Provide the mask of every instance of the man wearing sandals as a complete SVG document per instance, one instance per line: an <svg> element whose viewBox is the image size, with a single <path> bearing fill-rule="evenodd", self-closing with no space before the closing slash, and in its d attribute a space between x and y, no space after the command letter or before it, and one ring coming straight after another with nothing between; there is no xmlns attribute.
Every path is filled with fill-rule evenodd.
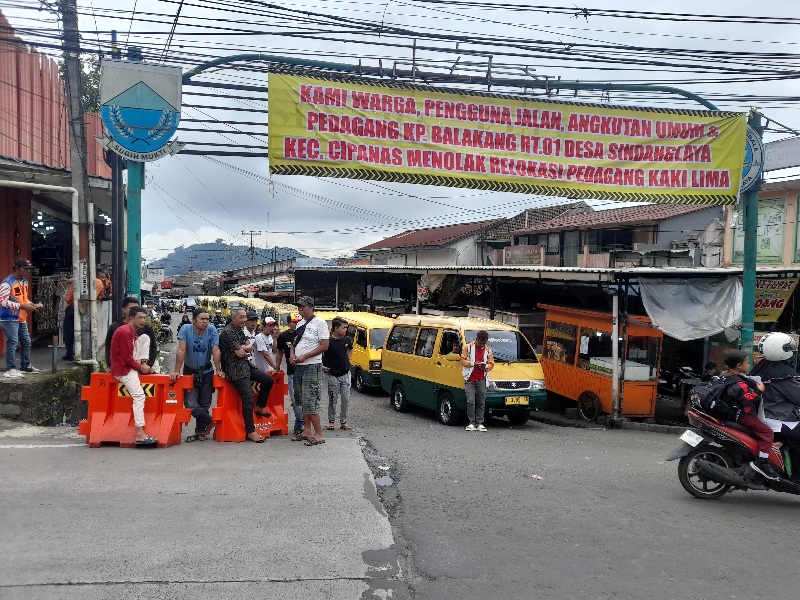
<svg viewBox="0 0 800 600"><path fill-rule="evenodd" d="M347 430L352 429L347 422L348 409L351 387L350 360L353 349L352 339L346 335L348 324L344 319L337 317L332 320L332 329L328 348L322 356L323 371L328 375L328 394L329 398L328 411L328 430L335 430L336 407L337 401L341 397L340 420L340 429Z"/></svg>
<svg viewBox="0 0 800 600"><path fill-rule="evenodd" d="M231 322L220 333L219 344L221 356L222 370L227 378L236 389L242 401L242 412L246 432L247 440L260 443L266 440L256 432L253 416L253 411L260 417L268 417L272 414L265 409L274 380L272 376L251 365L248 359L248 355L253 349L253 345L246 339L244 328L247 321L247 311L242 308L231 310ZM254 407L254 398L251 381L260 383L260 390Z"/></svg>
<svg viewBox="0 0 800 600"><path fill-rule="evenodd" d="M213 391L213 381L214 369L223 379L225 376L221 369L221 356L219 346L219 332L210 322L210 314L206 308L194 308L192 321L188 327L182 327L179 332L174 372L170 374L170 380L174 382L180 375L182 367L184 375L192 375L194 382L193 388L185 394L185 406L191 410L196 422L195 434L186 441L203 441L207 439L214 427L210 413Z"/></svg>
<svg viewBox="0 0 800 600"><path fill-rule="evenodd" d="M144 428L145 422L144 415L145 395L139 379L139 373L146 374L151 373L150 365L135 360L133 354L138 332L144 327L147 319L147 311L139 306L135 306L128 312L128 322L117 329L113 334L110 346L110 372L118 381L124 384L132 398L134 422L136 429L135 442L137 446L154 446L158 441L146 434Z"/></svg>
<svg viewBox="0 0 800 600"><path fill-rule="evenodd" d="M294 383L296 395L302 404L304 419L303 438L306 446L313 446L324 442L320 416L321 411L320 378L322 370L322 353L328 349L329 341L328 329L324 320L314 314L314 300L308 296L302 296L295 302L303 319L298 325L294 344L291 349L290 361L295 367Z"/></svg>

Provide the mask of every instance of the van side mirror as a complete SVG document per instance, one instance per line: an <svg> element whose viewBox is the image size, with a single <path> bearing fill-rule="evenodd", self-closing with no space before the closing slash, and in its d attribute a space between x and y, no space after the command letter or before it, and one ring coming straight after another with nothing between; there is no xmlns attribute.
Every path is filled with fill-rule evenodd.
<svg viewBox="0 0 800 600"><path fill-rule="evenodd" d="M460 354L451 353L444 356L445 360L455 362L460 361L461 356L460 355Z"/></svg>

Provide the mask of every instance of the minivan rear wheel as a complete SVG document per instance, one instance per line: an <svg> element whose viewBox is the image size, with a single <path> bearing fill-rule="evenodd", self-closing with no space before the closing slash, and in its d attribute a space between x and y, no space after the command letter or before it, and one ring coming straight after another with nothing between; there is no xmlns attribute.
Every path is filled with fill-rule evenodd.
<svg viewBox="0 0 800 600"><path fill-rule="evenodd" d="M391 404L395 411L400 412L407 412L410 406L408 402L403 384L399 382L395 382L392 387L391 394Z"/></svg>
<svg viewBox="0 0 800 600"><path fill-rule="evenodd" d="M456 407L454 399L451 393L446 391L440 392L437 414L439 420L442 424L450 426L459 424L463 418L463 412Z"/></svg>
<svg viewBox="0 0 800 600"><path fill-rule="evenodd" d="M353 377L354 381L354 386L358 392L363 392L366 387L363 376L363 372L360 368L356 369Z"/></svg>

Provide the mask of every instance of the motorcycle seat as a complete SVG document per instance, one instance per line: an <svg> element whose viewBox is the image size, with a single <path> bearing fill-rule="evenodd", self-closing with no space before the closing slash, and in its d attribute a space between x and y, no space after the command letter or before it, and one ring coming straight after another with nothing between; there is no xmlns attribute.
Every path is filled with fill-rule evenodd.
<svg viewBox="0 0 800 600"><path fill-rule="evenodd" d="M722 423L727 427L734 429L741 432L752 436L751 430L744 426L736 422L732 421L723 421Z"/></svg>

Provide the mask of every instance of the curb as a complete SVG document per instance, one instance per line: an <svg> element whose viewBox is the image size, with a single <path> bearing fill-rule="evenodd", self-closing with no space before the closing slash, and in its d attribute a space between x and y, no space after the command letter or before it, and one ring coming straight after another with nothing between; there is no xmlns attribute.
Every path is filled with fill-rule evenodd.
<svg viewBox="0 0 800 600"><path fill-rule="evenodd" d="M594 423L572 419L560 414L540 411L531 413L531 419L535 421L550 425L595 430L622 429L630 430L647 431L658 433L673 434L681 434L687 429L692 427L688 424L684 425L653 424L630 421L617 421L612 423L601 425Z"/></svg>

